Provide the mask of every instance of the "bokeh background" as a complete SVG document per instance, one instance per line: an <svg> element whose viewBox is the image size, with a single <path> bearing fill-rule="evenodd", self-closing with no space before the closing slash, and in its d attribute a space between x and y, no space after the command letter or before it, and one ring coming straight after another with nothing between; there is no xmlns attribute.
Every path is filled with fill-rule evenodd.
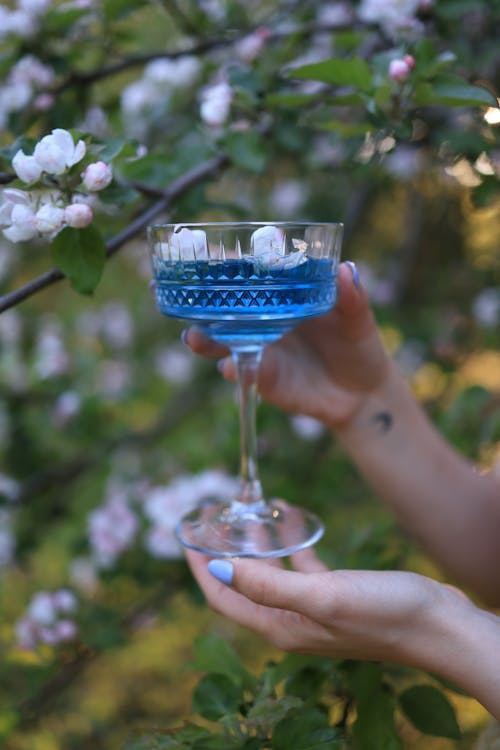
<svg viewBox="0 0 500 750"><path fill-rule="evenodd" d="M498 189L500 119L493 108L439 103L426 109L386 76L375 80L371 109L330 101L330 84L307 81L290 84L289 67L359 54L381 66L379 55L415 53L418 68L424 58L444 60L470 81L499 90L498 2L395 3L392 18L369 2L128 2L13 3L0 8L0 14L29 13L31 31L10 16L10 32L0 30L3 169L6 185L17 137L37 139L55 127L75 128L100 142L133 143L134 155L115 161L113 187L99 207L99 229L108 240L142 212L173 179L219 152L230 153L232 162L178 197L160 218L171 221L305 219L346 221L343 258L355 260L371 297L387 349L393 355L431 418L453 445L486 470L500 460L500 203ZM145 234L141 230L107 262L101 282L92 296L81 296L62 280L0 314L0 736L9 750L114 750L136 733L176 727L191 716L191 693L200 675L190 667L195 639L214 632L228 639L252 671L279 656L263 642L208 611L186 567L172 531L179 514L213 491L230 493L238 466L238 424L234 387L222 380L214 364L197 358L180 342L181 323L160 317L149 290L150 273ZM442 579L443 575L399 529L322 424L301 415L290 417L262 402L258 417L261 475L267 493L310 508L325 519L327 531L317 550L332 567L413 569ZM490 718L475 701L448 690L464 734L460 741L422 735L399 713L396 722L405 747L438 750L473 747ZM39 242L15 244L0 239L0 288L4 295L52 267L49 245ZM24 623L34 601L46 614L50 596L62 590L60 616L67 628L31 642ZM15 104L13 66L32 54L52 71L44 83L34 83L22 107ZM231 87L231 110L220 123L208 122L199 109L211 87L222 82ZM413 671L392 674L397 684L425 679ZM404 33L393 29L397 12L407 21ZM236 45L253 34L254 49ZM110 72L106 68L125 59L129 63ZM187 48L199 53L168 57ZM435 52L424 51L430 38Z"/></svg>

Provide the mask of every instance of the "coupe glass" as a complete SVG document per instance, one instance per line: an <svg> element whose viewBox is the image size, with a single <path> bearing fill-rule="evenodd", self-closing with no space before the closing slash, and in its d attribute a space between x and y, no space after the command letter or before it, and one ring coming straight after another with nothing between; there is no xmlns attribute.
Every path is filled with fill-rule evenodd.
<svg viewBox="0 0 500 750"><path fill-rule="evenodd" d="M158 309L163 315L182 319L197 326L209 337L227 346L231 352L237 368L240 411L240 491L231 501L212 498L184 517L177 528L177 535L185 546L212 556L227 557L232 556L261 558L284 556L314 544L323 534L323 524L314 514L279 500L264 500L257 464L256 412L258 371L264 346L278 339L303 321L327 313L335 303L337 274L343 227L341 223L239 222L197 224L155 225L148 228L148 234Z"/></svg>

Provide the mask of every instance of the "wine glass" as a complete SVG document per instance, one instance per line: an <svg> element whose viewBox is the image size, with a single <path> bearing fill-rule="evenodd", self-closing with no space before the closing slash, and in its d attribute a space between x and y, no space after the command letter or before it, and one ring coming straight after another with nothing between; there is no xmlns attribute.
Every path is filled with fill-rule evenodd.
<svg viewBox="0 0 500 750"><path fill-rule="evenodd" d="M159 224L147 228L158 309L164 315L182 319L198 326L206 335L230 348L237 369L240 412L240 491L231 501L211 498L182 519L176 530L179 539L185 546L212 556L225 557L233 556L262 558L284 556L314 544L323 534L323 525L317 516L304 509L288 505L282 500L265 500L259 478L257 462L256 414L258 370L264 346L276 340L304 320L326 313L336 302L336 282L343 228L341 223L287 222L214 222L201 224Z"/></svg>

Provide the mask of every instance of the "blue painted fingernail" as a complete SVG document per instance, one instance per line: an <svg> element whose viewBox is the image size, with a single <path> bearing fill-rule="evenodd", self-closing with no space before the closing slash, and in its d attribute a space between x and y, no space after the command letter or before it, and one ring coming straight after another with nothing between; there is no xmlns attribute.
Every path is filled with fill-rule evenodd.
<svg viewBox="0 0 500 750"><path fill-rule="evenodd" d="M359 289L361 284L360 279L360 277L358 269L356 265L353 261L346 261L346 263L349 267L351 271L353 279L354 286L358 289Z"/></svg>
<svg viewBox="0 0 500 750"><path fill-rule="evenodd" d="M208 569L212 576L221 582L227 585L231 585L233 578L233 570L234 572L233 564L225 560L215 559L208 562Z"/></svg>
<svg viewBox="0 0 500 750"><path fill-rule="evenodd" d="M187 329L183 329L180 335L181 340L183 344L187 345L187 339L188 331L189 329L185 328Z"/></svg>

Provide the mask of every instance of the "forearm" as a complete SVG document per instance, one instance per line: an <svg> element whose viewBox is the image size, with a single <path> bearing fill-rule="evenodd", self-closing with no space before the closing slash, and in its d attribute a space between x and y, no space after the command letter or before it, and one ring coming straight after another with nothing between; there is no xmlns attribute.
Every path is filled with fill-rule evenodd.
<svg viewBox="0 0 500 750"><path fill-rule="evenodd" d="M399 521L426 549L435 559L462 582L493 603L500 603L500 580L497 573L500 568L500 483L491 477L479 474L471 463L452 449L434 428L414 399L395 366L391 366L387 377L379 388L367 398L350 422L337 432L337 436L369 483L396 515Z"/></svg>
<svg viewBox="0 0 500 750"><path fill-rule="evenodd" d="M500 720L500 618L475 606L464 597L461 602L450 592L449 602L444 595L442 606L437 606L431 618L428 628L422 628L410 646L410 662L414 657L415 665L449 680L475 698L496 718Z"/></svg>

